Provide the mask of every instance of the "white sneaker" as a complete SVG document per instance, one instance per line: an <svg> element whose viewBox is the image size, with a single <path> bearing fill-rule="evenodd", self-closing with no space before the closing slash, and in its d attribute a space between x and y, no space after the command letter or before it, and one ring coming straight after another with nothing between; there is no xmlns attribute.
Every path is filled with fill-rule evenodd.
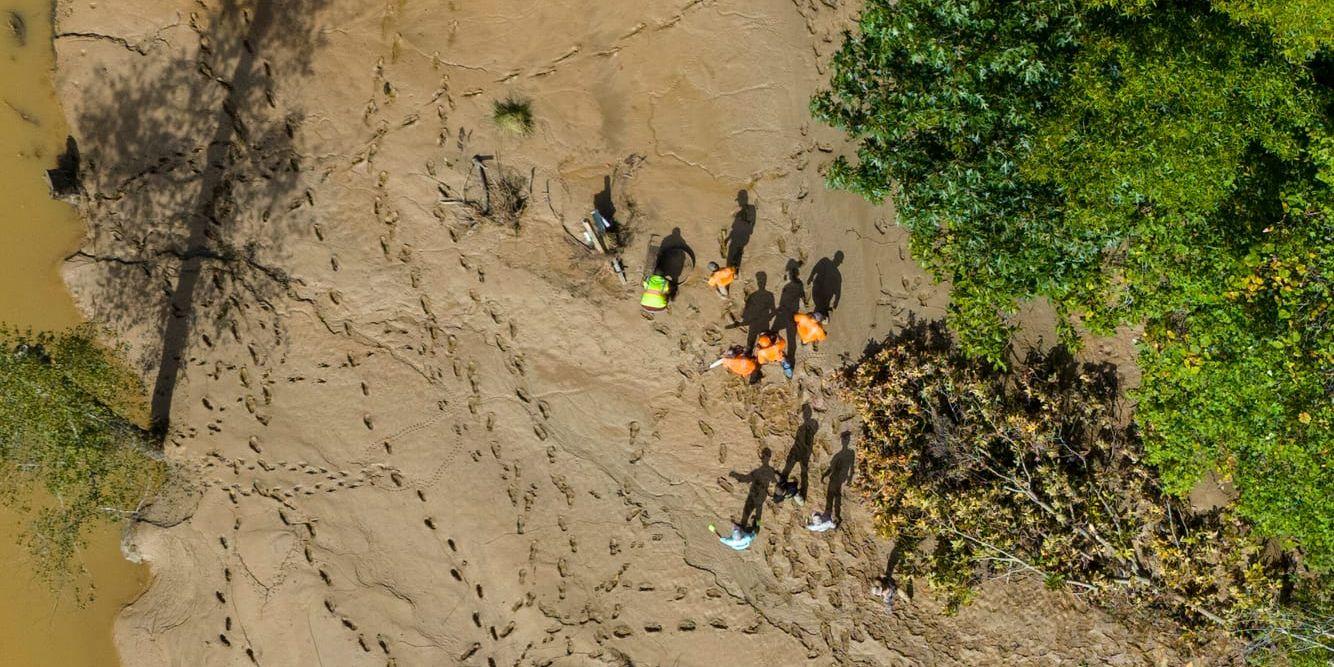
<svg viewBox="0 0 1334 667"><path fill-rule="evenodd" d="M830 518L826 518L819 513L812 513L811 522L806 529L816 532L825 532L836 527L836 523Z"/></svg>

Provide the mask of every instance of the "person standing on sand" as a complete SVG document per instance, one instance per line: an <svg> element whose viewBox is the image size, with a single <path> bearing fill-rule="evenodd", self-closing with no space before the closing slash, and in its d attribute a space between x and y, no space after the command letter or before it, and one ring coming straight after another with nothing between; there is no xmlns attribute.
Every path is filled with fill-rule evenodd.
<svg viewBox="0 0 1334 667"><path fill-rule="evenodd" d="M734 345L725 352L722 357L711 364L708 368L711 369L722 366L732 373L745 378L753 378L759 369L759 363L739 345Z"/></svg>
<svg viewBox="0 0 1334 667"><path fill-rule="evenodd" d="M804 504L804 498L801 494L799 485L797 481L785 478L781 478L777 485L773 498L774 504L780 504L789 498L793 499L794 503L800 506Z"/></svg>
<svg viewBox="0 0 1334 667"><path fill-rule="evenodd" d="M740 551L748 548L756 534L756 530L747 530L741 526L734 523L730 536L719 536L720 542L734 550ZM711 523L708 528L716 534L716 529Z"/></svg>
<svg viewBox="0 0 1334 667"><path fill-rule="evenodd" d="M648 312L662 311L667 308L671 291L671 284L667 277L656 272L643 281L643 293L641 297L641 307Z"/></svg>
<svg viewBox="0 0 1334 667"><path fill-rule="evenodd" d="M818 348L818 344L826 339L827 335L823 325L827 319L823 313L817 311L810 314L799 312L792 316L795 322L798 336L803 345L810 345L814 348Z"/></svg>
<svg viewBox="0 0 1334 667"><path fill-rule="evenodd" d="M787 343L781 335L775 332L762 333L757 337L754 355L756 359L761 365L771 363L779 363L783 370L785 377L789 379L793 378L793 367L786 355Z"/></svg>
<svg viewBox="0 0 1334 667"><path fill-rule="evenodd" d="M812 513L810 523L805 527L809 530L815 532L824 532L837 527L837 523L833 519L832 515L828 511L824 512L816 512Z"/></svg>
<svg viewBox="0 0 1334 667"><path fill-rule="evenodd" d="M894 605L894 601L898 591L896 586L891 582L885 582L878 585L873 585L870 589L871 596L879 599L884 603L885 607L886 613L892 613Z"/></svg>
<svg viewBox="0 0 1334 667"><path fill-rule="evenodd" d="M707 285L715 288L720 297L727 298L729 293L728 287L735 279L737 275L736 268L729 266L720 268L716 262L710 262L707 267L710 272Z"/></svg>

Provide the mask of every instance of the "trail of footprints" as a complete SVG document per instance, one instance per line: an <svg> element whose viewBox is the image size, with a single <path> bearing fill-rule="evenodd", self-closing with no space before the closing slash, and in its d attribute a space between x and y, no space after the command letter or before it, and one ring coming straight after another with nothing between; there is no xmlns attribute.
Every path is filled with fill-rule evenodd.
<svg viewBox="0 0 1334 667"><path fill-rule="evenodd" d="M424 508L430 490L462 449L457 446L429 476L409 481L399 468L383 462L391 459L395 440L438 423L445 416L444 412L366 445L348 468L334 469L309 463L226 457L212 452L196 465L205 474L230 470L235 478L250 477L250 487L215 477L204 486L222 488L236 504L239 497L259 495L282 503L283 522L305 530L279 568L279 576L266 588L247 578L247 582L269 596L303 563L330 591L323 604L327 614L351 635L364 653L381 653L389 666L398 664L390 637L367 626L337 604L336 580L311 550L316 536L315 521L296 511L292 502L306 496L373 486L379 490L412 491ZM531 589L509 606L487 603L483 586L469 578L468 565L455 538L443 537L442 550L449 562L450 579L476 604L469 617L478 637L454 657L458 662L497 664L495 654L518 627L517 614L534 606L553 622L539 642L528 642L519 658L520 662L536 647L564 640L567 654L574 650L570 636L562 637L567 626L578 627L582 620L568 618L539 602L529 580L539 567L536 539L531 543L529 566L518 571L519 582ZM517 323L506 318L497 304L470 289L469 296L497 327L489 341L504 357L504 366L516 381L514 396L531 416L534 438L545 443L551 436L552 406L526 388L527 360L517 344ZM737 626L722 617L681 617L672 621L646 620L634 627L622 620L620 603L606 618L588 619L598 623L595 638L599 644L644 633L694 633L705 629L757 633L764 624L758 617ZM477 363L457 357L458 335L440 330L430 300L423 294L422 309L427 315L430 340L443 345L455 378L467 383L467 411L488 433L496 429L496 413L484 410ZM516 513L516 529L521 535L542 487L534 481L524 485L520 463L503 461L500 442L492 442L490 448ZM772 534L762 550L778 581L804 577L810 591L829 587L831 577L820 577L790 545L779 552ZM619 569L593 587L594 595L623 591L662 596L652 583L630 581L631 561L625 560ZM570 562L582 548L574 534L567 535L569 555L556 558L557 600L565 599L573 573ZM764 399L756 388L735 387L728 390L744 403L743 413L753 415ZM649 510L626 497L624 521L649 526ZM234 634L237 624L230 613L224 616L218 643L229 648L241 646ZM565 476L552 472L549 481L572 507L578 494ZM645 455L639 422L628 424L634 463ZM273 399L266 385L257 397L247 394L242 403L253 414ZM625 549L643 548L642 540L621 541L612 536L606 545L610 556L622 555ZM392 240L398 212L376 206ZM422 512L422 529L439 533L442 527L429 512ZM687 589L679 586L665 593L676 603L687 599ZM774 426L751 421L752 430L761 437ZM702 593L708 599L723 599L726 594L712 586ZM485 272L463 260L464 267L484 283ZM690 336L679 334L681 351L692 350ZM411 262L411 247L403 244L398 259ZM712 441L713 426L701 420L699 429ZM215 592L219 605L228 610L227 594L222 590ZM228 586L234 585L234 573L229 565L222 573ZM408 272L413 287L420 289L420 271ZM218 543L230 555L234 546L222 535ZM556 519L561 532L570 533L564 514ZM363 417L368 431L376 428L373 414ZM250 447L258 455L263 452L259 440L251 438ZM556 447L546 446L549 462L556 463ZM251 662L260 662L249 646L243 648ZM264 485L256 476L271 476L277 483ZM727 459L726 445L720 442L719 461ZM781 571L776 554L783 556L789 570ZM838 608L843 605L836 589L830 595ZM468 425L454 424L455 433L462 436ZM469 454L476 462L483 453L475 448ZM680 373L687 379L695 375L688 368ZM337 256L330 257L335 272L339 267ZM368 396L370 387L363 382L360 391ZM388 241L382 238L386 256L390 255ZM709 399L701 392L701 406ZM537 663L552 664L554 657Z"/></svg>
<svg viewBox="0 0 1334 667"><path fill-rule="evenodd" d="M380 490L413 490L419 502L426 503L426 490L435 485L461 449L456 447L428 477L409 481L400 468L375 459L393 456L393 441L440 422L444 412L366 445L355 460L362 464L339 470L302 461L266 461L259 438L253 436L248 443L256 458L228 457L215 451L197 459L191 468L202 477L230 471L233 482L216 475L202 483L203 487L223 489L234 505L242 498L256 496L276 501L284 507L278 511L285 524L305 529L279 566L277 576L266 586L246 575L246 582L265 597L273 594L303 562L332 590L336 584L328 568L317 560L312 550L316 534L315 521L301 513L292 502L302 497L372 486ZM368 631L358 620L342 612L331 594L324 602L325 610L347 630L364 652L382 652L389 666L397 664L389 636ZM453 359L454 374L469 384L469 411L491 431L495 426L495 413L480 414L481 394L476 363ZM517 623L513 618L487 624L481 640L473 643L456 658L461 662L479 659L483 641L500 642L514 632ZM533 401L526 389L518 387L515 397L535 410L534 435L543 441L547 437L545 422L552 410L545 400ZM467 561L452 557L451 578L468 590L482 608L485 593L481 583L470 584L467 577ZM223 578L228 591L236 583L231 563L240 557L234 552L234 539L219 535L218 543L224 554ZM236 647L233 614L225 614L217 644L226 648ZM496 332L493 344L503 352L511 352L517 331L512 321L503 330L509 340ZM509 355L505 366L518 378L526 373L522 352ZM495 303L485 303L484 310L499 325L503 320ZM215 591L217 603L232 613L226 590ZM450 333L443 343L452 357L459 341ZM479 630L485 625L482 610L472 612L473 625ZM426 530L439 530L435 519L428 514L421 521ZM511 613L534 603L531 593L512 607ZM456 554L459 548L453 538L443 540L450 554ZM250 646L244 648L249 661L259 665L259 658ZM374 430L374 417L368 414L363 419L368 430ZM467 425L455 424L454 431L462 436ZM369 387L362 381L362 394L369 394ZM267 404L271 399L267 388L263 393ZM487 664L495 665L495 657L487 656ZM238 517L233 527L236 532L242 523ZM517 463L512 470L518 475Z"/></svg>

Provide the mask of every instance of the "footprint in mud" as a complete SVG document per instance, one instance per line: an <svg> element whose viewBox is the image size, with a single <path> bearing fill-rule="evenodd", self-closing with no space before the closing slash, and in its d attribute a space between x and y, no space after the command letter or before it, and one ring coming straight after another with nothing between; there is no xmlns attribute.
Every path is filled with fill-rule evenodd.
<svg viewBox="0 0 1334 667"><path fill-rule="evenodd" d="M459 655L458 659L460 662L468 660L470 658L480 650L481 646L481 642L474 642L469 648Z"/></svg>
<svg viewBox="0 0 1334 667"><path fill-rule="evenodd" d="M508 371L512 374L519 377L526 377L526 371L523 364L523 359L522 355L516 355L506 358L505 365Z"/></svg>

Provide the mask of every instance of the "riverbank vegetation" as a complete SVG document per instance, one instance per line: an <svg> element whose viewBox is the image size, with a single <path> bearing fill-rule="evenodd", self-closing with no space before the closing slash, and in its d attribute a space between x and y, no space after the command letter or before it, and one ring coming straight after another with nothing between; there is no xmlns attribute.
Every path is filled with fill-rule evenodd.
<svg viewBox="0 0 1334 667"><path fill-rule="evenodd" d="M861 483L869 496L879 532L900 541L905 571L926 576L952 610L967 602L981 580L1027 573L1110 609L1172 619L1201 637L1218 628L1244 639L1249 652L1278 648L1292 656L1333 657L1334 575L1307 567L1295 548L1268 540L1230 507L1198 507L1169 493L1152 469L1142 464L1146 452L1135 428L1122 413L1115 369L1077 364L1063 350L1030 356L1008 373L963 357L941 327L912 326L850 369L844 378L845 398L856 408L866 428Z"/></svg>
<svg viewBox="0 0 1334 667"><path fill-rule="evenodd" d="M144 420L143 388L139 379L117 359L115 352L98 343L91 327L83 326L60 333L0 332L0 501L19 510L25 519L23 537L39 576L54 586L65 586L78 571L77 554L91 528L100 522L129 519L161 487L166 475L166 465L155 455L152 436L138 424Z"/></svg>
<svg viewBox="0 0 1334 667"><path fill-rule="evenodd" d="M831 184L879 200L893 195L901 223L910 229L914 256L953 288L949 323L962 354L997 371L1022 367L1009 345L1016 312L1023 301L1043 297L1056 308L1064 343L1077 348L1081 329L1104 335L1126 324L1142 327L1138 361L1144 376L1133 396L1144 458L1133 461L1159 490L1179 500L1209 476L1226 481L1237 493L1227 512L1245 522L1247 535L1287 554L1299 570L1324 577L1334 565L1334 324L1329 313L1334 262L1334 4L1297 0L1146 2L1135 0L871 0L832 64L831 87L812 102L816 116L847 131L859 144L856 157L837 161L827 173Z"/></svg>

